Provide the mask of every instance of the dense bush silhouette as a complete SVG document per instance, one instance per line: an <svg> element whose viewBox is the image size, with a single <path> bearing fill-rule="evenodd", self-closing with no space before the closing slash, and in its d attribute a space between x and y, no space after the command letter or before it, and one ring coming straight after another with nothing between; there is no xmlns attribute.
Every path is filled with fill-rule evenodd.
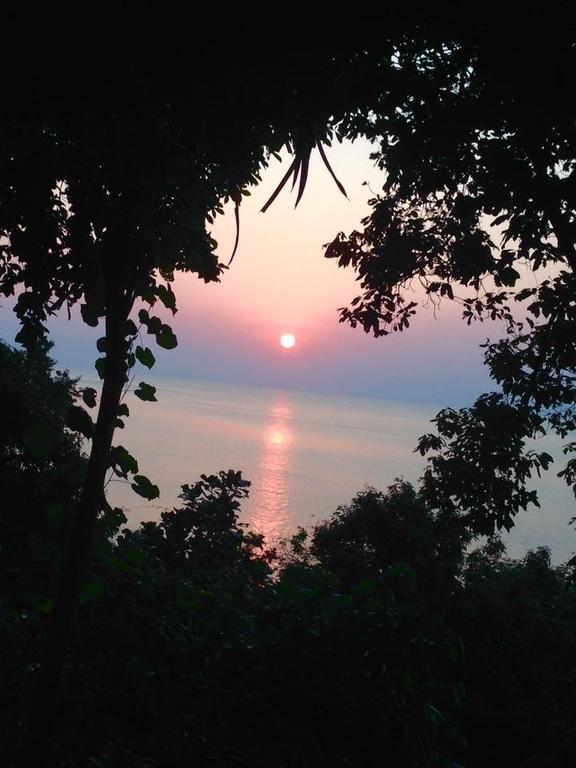
<svg viewBox="0 0 576 768"><path fill-rule="evenodd" d="M0 487L2 491L0 518L0 565L4 588L9 591L18 590L19 600L28 604L42 595L46 597L50 582L54 581L55 564L61 559L63 545L83 474L84 463L78 434L67 428L67 422L77 394L74 381L65 373L54 370L54 362L47 356L51 345L42 345L29 355L0 341Z"/></svg>

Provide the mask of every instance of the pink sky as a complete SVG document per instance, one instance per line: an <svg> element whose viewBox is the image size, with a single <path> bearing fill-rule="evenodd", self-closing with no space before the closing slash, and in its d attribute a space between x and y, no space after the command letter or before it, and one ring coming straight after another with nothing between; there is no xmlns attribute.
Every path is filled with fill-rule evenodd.
<svg viewBox="0 0 576 768"><path fill-rule="evenodd" d="M204 285L192 275L179 275L175 288L180 309L175 323L181 346L191 357L165 362L168 369L178 375L220 378L243 382L374 395L393 398L406 396L441 402L447 393L479 392L486 381L481 369L478 342L495 329L467 329L459 320L460 310L446 303L435 321L430 310L423 310L408 333L376 340L339 323L337 308L348 304L358 292L353 271L339 269L334 261L323 258L323 247L340 231L348 232L360 226L361 219L369 212L368 200L381 188L384 177L369 158L370 144L364 140L353 143L333 144L328 156L350 199L343 198L317 154L313 153L306 192L298 207L294 209L295 196L287 185L265 214L259 212L286 170L290 158L284 153L282 164L273 159L260 184L242 203L240 243L234 261L220 284ZM216 221L213 231L223 262L231 255L236 231L231 205L225 216ZM284 332L294 333L298 342L292 350L282 350L278 341Z"/></svg>
<svg viewBox="0 0 576 768"><path fill-rule="evenodd" d="M343 198L317 154L313 152L307 189L298 207L294 210L295 195L286 187L265 214L259 211L284 174L290 159L286 153L281 163L273 159L260 184L242 203L240 244L233 263L219 284L205 284L193 275L178 275L175 286L179 311L170 321L180 341L176 351L153 350L159 360L151 378L167 376L382 397L391 400L422 401L440 405L465 405L490 386L477 345L489 335L498 336L499 327L489 325L466 328L457 306L445 302L435 320L431 311L422 309L409 331L377 340L338 322L337 308L346 305L358 293L353 271L339 269L334 261L325 259L323 248L339 231L351 232L369 211L367 201L373 194L365 183L378 192L384 177L369 158L370 146L366 141L333 145L328 151L329 161L346 188L349 199ZM56 360L78 373L91 371L96 352L93 345L100 332L78 323L77 314L71 324L63 317L52 324ZM212 228L221 260L228 262L236 231L231 206ZM7 310L0 312L0 336L12 341L17 328L12 314ZM298 343L291 351L280 348L279 337L287 332L295 334Z"/></svg>

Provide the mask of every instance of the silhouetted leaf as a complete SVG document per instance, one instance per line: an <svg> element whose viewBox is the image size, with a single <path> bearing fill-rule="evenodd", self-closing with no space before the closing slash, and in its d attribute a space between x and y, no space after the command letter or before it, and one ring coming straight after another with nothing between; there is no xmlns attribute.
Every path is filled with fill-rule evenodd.
<svg viewBox="0 0 576 768"><path fill-rule="evenodd" d="M119 469L121 474L125 476L129 474L136 474L138 471L138 461L131 455L127 449L120 445L112 448L110 452L110 465Z"/></svg>
<svg viewBox="0 0 576 768"><path fill-rule="evenodd" d="M155 396L156 390L154 386L147 384L143 382L140 382L138 388L134 392L135 396L144 401L151 401L156 402L157 400Z"/></svg>
<svg viewBox="0 0 576 768"><path fill-rule="evenodd" d="M176 336L168 326L163 325L161 330L156 336L156 340L159 346L165 349L170 350L175 348L178 344Z"/></svg>
<svg viewBox="0 0 576 768"><path fill-rule="evenodd" d="M160 494L158 486L154 485L147 477L140 475L136 475L131 486L135 492L146 499L151 500L159 497Z"/></svg>
<svg viewBox="0 0 576 768"><path fill-rule="evenodd" d="M135 324L131 319L126 320L125 331L125 335L128 336L135 336L138 332L137 326Z"/></svg>
<svg viewBox="0 0 576 768"><path fill-rule="evenodd" d="M88 407L93 408L96 406L96 402L97 392L95 388L89 387L85 387L82 391L82 398L84 402Z"/></svg>
<svg viewBox="0 0 576 768"><path fill-rule="evenodd" d="M152 352L148 347L144 348L138 345L135 350L135 355L139 362L150 369L152 368L155 362L155 358Z"/></svg>
<svg viewBox="0 0 576 768"><path fill-rule="evenodd" d="M72 430L80 433L88 438L92 437L94 429L94 424L90 416L86 410L80 406L75 405L70 408L67 417L67 426Z"/></svg>
<svg viewBox="0 0 576 768"><path fill-rule="evenodd" d="M81 304L80 309L81 315L84 322L88 325L92 327L98 327L99 317L98 312L92 307L86 304Z"/></svg>
<svg viewBox="0 0 576 768"><path fill-rule="evenodd" d="M101 357L103 358L98 358L95 362L95 367L98 373L100 379L104 379L106 371L106 357Z"/></svg>
<svg viewBox="0 0 576 768"><path fill-rule="evenodd" d="M174 293L170 287L162 285L158 285L156 290L158 297L165 307L175 314L177 310L176 307L176 298Z"/></svg>

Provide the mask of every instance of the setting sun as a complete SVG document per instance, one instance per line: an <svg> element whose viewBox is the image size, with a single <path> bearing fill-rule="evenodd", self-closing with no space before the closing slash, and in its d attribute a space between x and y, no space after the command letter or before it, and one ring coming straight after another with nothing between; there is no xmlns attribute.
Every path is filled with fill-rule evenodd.
<svg viewBox="0 0 576 768"><path fill-rule="evenodd" d="M296 342L295 336L291 334L287 333L280 336L280 343L283 348L288 349L292 348Z"/></svg>

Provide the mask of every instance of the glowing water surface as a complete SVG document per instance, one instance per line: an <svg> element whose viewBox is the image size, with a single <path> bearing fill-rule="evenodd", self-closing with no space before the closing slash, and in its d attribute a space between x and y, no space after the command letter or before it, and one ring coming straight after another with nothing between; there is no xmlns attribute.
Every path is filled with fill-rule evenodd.
<svg viewBox="0 0 576 768"><path fill-rule="evenodd" d="M150 503L135 495L127 485L115 482L109 484L111 500L124 508L131 528L143 520L157 519L161 510L178 505L179 486L196 481L200 475L228 469L240 470L252 483L249 499L243 504L241 518L271 541L326 518L367 484L383 490L398 476L415 483L424 469L424 461L414 450L418 436L431 430L430 420L439 408L373 399L336 397L280 390L165 380L158 382L158 403L148 404L129 397L131 414L125 430L117 432L115 442L126 446L138 459L141 471L161 487L161 499ZM539 544L550 546L556 561L568 559L576 548L576 535L566 524L574 514L573 496L550 472L538 485L543 507L523 514L509 539L509 551L516 556ZM551 441L545 448L562 459Z"/></svg>

